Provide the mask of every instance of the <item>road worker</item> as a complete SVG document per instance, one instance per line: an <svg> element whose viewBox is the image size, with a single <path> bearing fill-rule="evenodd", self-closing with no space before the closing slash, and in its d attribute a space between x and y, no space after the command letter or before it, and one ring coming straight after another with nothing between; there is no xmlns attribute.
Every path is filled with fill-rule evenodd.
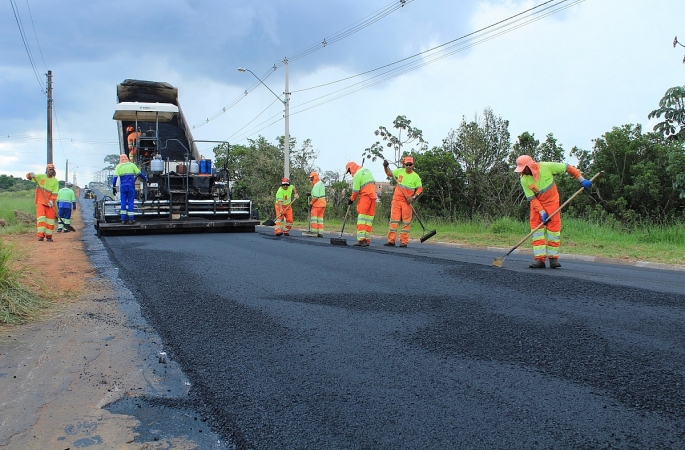
<svg viewBox="0 0 685 450"><path fill-rule="evenodd" d="M66 182L63 188L58 191L57 200L58 216L61 220L58 221L58 232L69 232L69 228L72 210L76 211L76 197L72 188L73 184L70 182Z"/></svg>
<svg viewBox="0 0 685 450"><path fill-rule="evenodd" d="M317 234L317 237L323 237L324 221L324 213L327 205L325 187L323 181L321 181L317 172L311 172L308 177L311 185L312 184L310 206L310 229Z"/></svg>
<svg viewBox="0 0 685 450"><path fill-rule="evenodd" d="M290 184L290 180L284 177L281 181L281 185L277 191L275 204L276 216L274 233L277 237L282 235L289 236L293 225L293 219L292 202L299 197L296 188Z"/></svg>
<svg viewBox="0 0 685 450"><path fill-rule="evenodd" d="M390 170L388 161L384 159L383 164L386 175L393 178L397 182L393 195L391 203L391 211L387 241L383 246L395 246L397 233L400 222L402 222L402 227L400 231L400 247L407 247L409 242L409 237L413 212L411 204L422 194L423 190L421 180L419 176L414 170L414 158L411 156L405 156L402 161L404 167L398 168L392 171Z"/></svg>
<svg viewBox="0 0 685 450"><path fill-rule="evenodd" d="M529 268L546 268L545 262L548 257L552 269L560 268L559 258L561 223L560 212L550 217L548 216L558 209L560 205L559 194L554 179L554 175L567 173L577 179L584 189L589 189L592 185L591 181L584 178L578 169L568 164L555 162L535 162L530 155L523 155L517 158L515 172L520 173L520 180L524 193L530 204L530 222L531 231L541 224L546 224L532 234L532 240L534 260Z"/></svg>
<svg viewBox="0 0 685 450"><path fill-rule="evenodd" d="M128 151L128 155L131 159L135 159L137 152L137 144L142 134L136 131L133 126L129 126L125 129L128 134L127 137Z"/></svg>
<svg viewBox="0 0 685 450"><path fill-rule="evenodd" d="M35 196L37 232L37 236L39 241L53 242L53 233L56 216L55 204L59 189L59 182L56 177L56 172L54 164L47 164L45 174L36 174L31 172L26 175L26 178L37 184Z"/></svg>
<svg viewBox="0 0 685 450"><path fill-rule="evenodd" d="M375 212L377 201L376 203L375 181L370 170L360 166L354 162L348 162L346 166L346 174L349 173L353 178L352 193L347 205L349 206L359 197L357 205L357 242L354 246L366 247L370 245L370 240Z"/></svg>
<svg viewBox="0 0 685 450"><path fill-rule="evenodd" d="M119 164L117 164L112 181L112 191L115 196L117 191L116 185L119 178L121 179L120 184L120 216L122 224L135 224L134 206L135 194L136 194L135 185L136 178L140 178L147 181L146 175L133 163L129 159L126 154L121 154Z"/></svg>

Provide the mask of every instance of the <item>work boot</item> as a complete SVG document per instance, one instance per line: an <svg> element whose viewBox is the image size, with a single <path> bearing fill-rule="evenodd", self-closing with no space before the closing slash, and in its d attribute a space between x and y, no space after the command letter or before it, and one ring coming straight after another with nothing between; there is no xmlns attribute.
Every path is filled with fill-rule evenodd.
<svg viewBox="0 0 685 450"><path fill-rule="evenodd" d="M125 224L128 222L125 220L121 220L121 224Z"/></svg>
<svg viewBox="0 0 685 450"><path fill-rule="evenodd" d="M38 240L38 241L42 241L45 239L43 237L39 237Z"/></svg>
<svg viewBox="0 0 685 450"><path fill-rule="evenodd" d="M131 225L133 225L137 222L133 219L130 219L128 223Z"/></svg>
<svg viewBox="0 0 685 450"><path fill-rule="evenodd" d="M324 236L324 235L320 233L316 235L318 236L316 237L323 238Z"/></svg>
<svg viewBox="0 0 685 450"><path fill-rule="evenodd" d="M398 246L401 248L406 248L407 246L408 245L403 243Z"/></svg>
<svg viewBox="0 0 685 450"><path fill-rule="evenodd" d="M561 264L558 262L558 258L550 258L549 260L549 264L551 269L561 268Z"/></svg>
<svg viewBox="0 0 685 450"><path fill-rule="evenodd" d="M53 239L51 237L47 237L46 240L46 242L53 242Z"/></svg>
<svg viewBox="0 0 685 450"><path fill-rule="evenodd" d="M290 234L291 233L287 232L282 233L286 236L290 236Z"/></svg>
<svg viewBox="0 0 685 450"><path fill-rule="evenodd" d="M64 230L62 228L58 228L57 232L61 232Z"/></svg>
<svg viewBox="0 0 685 450"><path fill-rule="evenodd" d="M534 262L533 263L529 265L529 268L537 269L540 268L544 268L546 267L545 262L544 260L534 260Z"/></svg>
<svg viewBox="0 0 685 450"><path fill-rule="evenodd" d="M357 243L353 244L353 246L366 247L369 245L366 241L367 240L359 240Z"/></svg>
<svg viewBox="0 0 685 450"><path fill-rule="evenodd" d="M395 243L393 242L387 242L382 245L386 246L395 246Z"/></svg>
<svg viewBox="0 0 685 450"><path fill-rule="evenodd" d="M276 232L275 235L276 236L280 237L280 235L281 237L283 233L281 232Z"/></svg>

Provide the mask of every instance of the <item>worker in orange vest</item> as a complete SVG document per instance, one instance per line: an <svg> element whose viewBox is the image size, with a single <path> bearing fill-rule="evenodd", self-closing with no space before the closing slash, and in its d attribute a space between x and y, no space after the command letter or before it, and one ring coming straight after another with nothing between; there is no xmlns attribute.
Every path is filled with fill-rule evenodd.
<svg viewBox="0 0 685 450"><path fill-rule="evenodd" d="M409 236L413 212L411 204L422 194L423 190L421 178L413 169L414 165L414 158L410 156L405 156L402 161L404 168L398 168L393 171L389 170L389 162L385 159L383 164L386 175L394 179L397 184L395 188L391 203L391 213L389 225L388 240L383 246L395 246L395 243L400 222L402 222L402 227L400 231L400 247L407 247L409 242Z"/></svg>
<svg viewBox="0 0 685 450"><path fill-rule="evenodd" d="M59 182L56 177L56 170L54 164L47 164L45 174L36 174L31 172L26 175L26 178L37 184L35 196L37 222L37 236L39 241L53 242L53 234L56 216L55 204L59 190Z"/></svg>
<svg viewBox="0 0 685 450"><path fill-rule="evenodd" d="M126 128L126 132L129 133L127 137L128 151L128 155L131 160L135 159L135 155L137 154L137 144L139 143L139 139L142 134L136 131L133 126L129 126Z"/></svg>
<svg viewBox="0 0 685 450"><path fill-rule="evenodd" d="M323 237L324 221L324 213L327 205L325 187L323 182L321 181L317 172L311 172L309 175L310 184L312 185L310 207L310 227L312 231L317 234L317 237Z"/></svg>
<svg viewBox="0 0 685 450"><path fill-rule="evenodd" d="M360 166L354 162L349 162L346 166L346 173L351 174L353 178L352 193L348 203L350 206L358 197L357 210L357 242L354 246L366 247L370 245L370 240L375 212L377 201L376 203L375 181L370 170Z"/></svg>
<svg viewBox="0 0 685 450"><path fill-rule="evenodd" d="M517 158L515 172L520 173L520 180L524 193L530 204L530 211L529 222L532 231L542 223L546 224L532 234L532 240L534 260L529 268L546 268L545 261L549 258L550 268L554 269L562 267L558 260L559 256L561 225L561 217L560 212L550 218L549 215L560 207L559 194L553 176L557 174L567 173L579 181L583 188L588 189L592 186L592 182L584 178L578 169L569 164L554 162L536 162L530 155L523 155Z"/></svg>
<svg viewBox="0 0 685 450"><path fill-rule="evenodd" d="M292 201L300 197L295 187L290 185L290 180L284 177L281 181L281 187L277 190L275 206L276 216L274 234L278 236L284 235L289 237L293 224Z"/></svg>

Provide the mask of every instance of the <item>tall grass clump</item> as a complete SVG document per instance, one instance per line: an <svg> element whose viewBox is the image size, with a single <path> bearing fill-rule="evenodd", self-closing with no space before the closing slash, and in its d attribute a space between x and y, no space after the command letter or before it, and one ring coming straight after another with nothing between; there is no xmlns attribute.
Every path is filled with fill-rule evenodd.
<svg viewBox="0 0 685 450"><path fill-rule="evenodd" d="M24 269L16 269L13 263L15 260L12 248L0 239L0 323L12 325L16 325L29 322L38 318L41 310L45 307L47 302L43 299L24 288L19 280Z"/></svg>
<svg viewBox="0 0 685 450"><path fill-rule="evenodd" d="M28 231L35 227L35 223L22 223L18 221L16 216L15 211L23 212L31 215L35 217L35 212L34 191L15 191L11 192L0 192L0 217L5 225L0 227L0 234L20 233Z"/></svg>

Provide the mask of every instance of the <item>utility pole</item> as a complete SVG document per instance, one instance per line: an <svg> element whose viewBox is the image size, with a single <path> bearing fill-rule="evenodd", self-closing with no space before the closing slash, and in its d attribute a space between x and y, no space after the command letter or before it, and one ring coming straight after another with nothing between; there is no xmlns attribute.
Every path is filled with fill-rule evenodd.
<svg viewBox="0 0 685 450"><path fill-rule="evenodd" d="M68 158L66 161L65 177L64 179L66 183L68 181L69 167Z"/></svg>
<svg viewBox="0 0 685 450"><path fill-rule="evenodd" d="M290 179L290 164L289 157L290 153L289 142L289 102L290 94L289 90L288 71L288 61L287 56L284 60L285 64L285 93L284 91L285 99L284 103L285 111L285 131L284 154L284 177Z"/></svg>
<svg viewBox="0 0 685 450"><path fill-rule="evenodd" d="M52 89L52 72L48 69L47 76L47 94L48 98L47 109L47 164L53 164L53 156L52 133L52 112L53 108Z"/></svg>

